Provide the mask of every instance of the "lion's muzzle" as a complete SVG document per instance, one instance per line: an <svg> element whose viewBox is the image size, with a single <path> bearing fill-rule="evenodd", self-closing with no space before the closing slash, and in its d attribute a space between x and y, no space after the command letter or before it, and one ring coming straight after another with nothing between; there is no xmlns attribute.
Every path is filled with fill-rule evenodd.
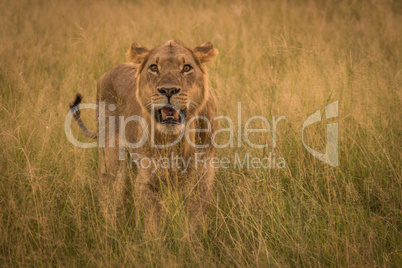
<svg viewBox="0 0 402 268"><path fill-rule="evenodd" d="M155 110L155 115L157 122L161 123L162 124L181 124L185 122L186 109L181 110L173 106L168 104L160 109Z"/></svg>

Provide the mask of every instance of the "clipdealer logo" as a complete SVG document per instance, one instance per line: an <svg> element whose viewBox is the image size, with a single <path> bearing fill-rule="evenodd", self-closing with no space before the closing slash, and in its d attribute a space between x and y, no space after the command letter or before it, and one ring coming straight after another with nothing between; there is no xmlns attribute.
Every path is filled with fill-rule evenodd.
<svg viewBox="0 0 402 268"><path fill-rule="evenodd" d="M305 143L304 138L304 132L305 128L311 125L322 121L322 118L320 110L318 110L308 117L303 124L302 129L302 141L303 145L309 153L319 160L333 167L337 167L339 163L339 159L338 148L339 144L338 131L338 123L334 123L326 124L326 149L324 153L319 152L314 150ZM325 108L324 114L326 119L334 118L338 118L338 101L328 104Z"/></svg>
<svg viewBox="0 0 402 268"><path fill-rule="evenodd" d="M87 103L81 104L68 112L65 119L65 132L68 140L75 146L81 148L106 147L104 128L109 128L109 136L113 142L108 144L109 147L119 147L119 159L124 160L126 156L126 152L127 148L136 149L144 145L150 135L152 148L167 148L174 145L182 139L187 139L194 148L205 148L205 146L213 146L217 148L235 147L239 148L243 146L243 142L251 148L260 149L271 147L272 150L276 149L277 143L277 128L280 121L286 120L286 116L283 115L278 117L273 116L270 123L266 117L256 115L251 117L242 125L242 104L238 101L237 122L237 128L231 118L227 116L218 116L211 120L226 121L229 128L220 128L212 135L215 136L220 133L229 133L229 140L224 144L217 144L215 140L209 145L199 145L195 144L188 140L188 136L188 132L200 132L211 131L211 123L207 118L200 116L194 117L184 124L180 134L178 135L177 140L169 144L154 144L153 141L155 122L151 122L150 127L146 120L137 115L133 115L126 118L119 116L116 118L109 116L109 126L105 126L105 109L114 110L116 106L110 103L106 108L106 104L100 101L99 105L91 103ZM338 167L338 123L326 124L326 147L325 152L321 153L313 149L306 144L304 137L304 132L307 127L311 125L322 121L321 111L318 110L306 119L302 126L302 143L306 150L316 158L321 161L333 167ZM99 131L98 141L88 143L80 142L73 136L71 126L75 111L86 109L99 110L98 129L104 131ZM268 153L269 156L260 159L252 156L247 151L243 158L236 152L233 158L234 167L247 168L286 168L286 162L284 158L278 156L278 154L273 151ZM165 159L142 159L140 155L130 153L130 165L133 161L137 164L168 167L177 166L186 167L186 160L173 158L169 162ZM125 131L126 125L131 122L139 124L142 129L142 136L140 141L136 143L131 143L126 140L126 135ZM203 160L205 166L208 163L215 168L229 168L227 164L230 162L230 158L224 156L222 159L216 158L208 160ZM267 133L271 139L271 143L257 144L250 141L249 136L252 133ZM338 118L338 100L325 106L325 119ZM189 127L192 120L203 120L208 127L205 129L193 129ZM115 134L115 126L117 123L119 131L118 144L115 144L114 138L110 136ZM250 128L250 124L254 121L258 121L262 124L262 128ZM237 139L237 143L233 142Z"/></svg>

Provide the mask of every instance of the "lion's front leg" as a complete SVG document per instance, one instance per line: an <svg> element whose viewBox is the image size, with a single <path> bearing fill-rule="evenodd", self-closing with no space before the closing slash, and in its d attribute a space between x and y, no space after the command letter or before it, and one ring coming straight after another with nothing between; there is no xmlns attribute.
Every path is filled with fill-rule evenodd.
<svg viewBox="0 0 402 268"><path fill-rule="evenodd" d="M127 172L126 162L118 160L117 148L99 148L99 165L98 169L100 182L100 196L101 210L104 217L107 222L110 222L114 225L117 219L121 217L124 213L125 206L124 205L126 201L129 186L129 182Z"/></svg>
<svg viewBox="0 0 402 268"><path fill-rule="evenodd" d="M153 184L151 180L151 176L147 170L143 170L139 169L138 174L135 181L135 189L136 195L141 205L141 207L145 213L145 220L146 228L154 234L158 232L160 224L162 210L161 201L161 194L158 189L158 185Z"/></svg>

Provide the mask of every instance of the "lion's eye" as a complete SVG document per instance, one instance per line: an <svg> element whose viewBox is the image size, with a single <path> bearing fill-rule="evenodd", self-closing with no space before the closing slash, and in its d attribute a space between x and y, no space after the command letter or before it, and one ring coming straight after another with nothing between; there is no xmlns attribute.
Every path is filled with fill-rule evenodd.
<svg viewBox="0 0 402 268"><path fill-rule="evenodd" d="M158 70L158 68L156 64L151 64L153 65L150 65L149 69L153 72L157 72Z"/></svg>
<svg viewBox="0 0 402 268"><path fill-rule="evenodd" d="M188 72L193 68L189 65L184 65L183 68L183 72Z"/></svg>

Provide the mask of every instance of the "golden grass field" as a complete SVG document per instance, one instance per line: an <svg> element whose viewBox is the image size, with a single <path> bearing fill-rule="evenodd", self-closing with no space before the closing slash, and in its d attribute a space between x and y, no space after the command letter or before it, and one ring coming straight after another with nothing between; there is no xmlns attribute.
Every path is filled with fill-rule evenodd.
<svg viewBox="0 0 402 268"><path fill-rule="evenodd" d="M329 267L337 266L360 267L397 267L402 265L401 112L402 6L399 1L240 1L84 1L23 1L0 1L0 61L0 266L116 266L289 267ZM235 153L262 156L272 151L286 160L286 169L217 169L215 189L202 233L194 233L189 227L179 199L173 194L164 196L170 213L164 214L164 223L158 235L151 237L143 223L143 215L133 201L126 211L126 217L115 225L107 224L100 214L97 173L97 149L79 149L68 142L64 130L64 120L76 92L82 92L85 102L96 102L96 81L112 66L125 62L125 53L134 41L151 48L171 39L179 39L192 48L210 40L220 53L216 61L208 66L209 79L218 100L218 114L231 116L236 123L237 102L242 101L242 121L254 115L261 115L271 121L272 116L287 116L277 127L278 143L276 148L252 149L247 146L219 149L218 156L234 157ZM339 167L332 167L314 158L302 145L301 126L308 116L335 101L339 101L339 117L311 126L306 133L306 142L317 151L325 151L325 124L339 123ZM96 126L95 111L82 111L84 122L94 130ZM82 141L89 141L73 123L74 134ZM256 144L272 137L265 135L255 135Z"/></svg>

